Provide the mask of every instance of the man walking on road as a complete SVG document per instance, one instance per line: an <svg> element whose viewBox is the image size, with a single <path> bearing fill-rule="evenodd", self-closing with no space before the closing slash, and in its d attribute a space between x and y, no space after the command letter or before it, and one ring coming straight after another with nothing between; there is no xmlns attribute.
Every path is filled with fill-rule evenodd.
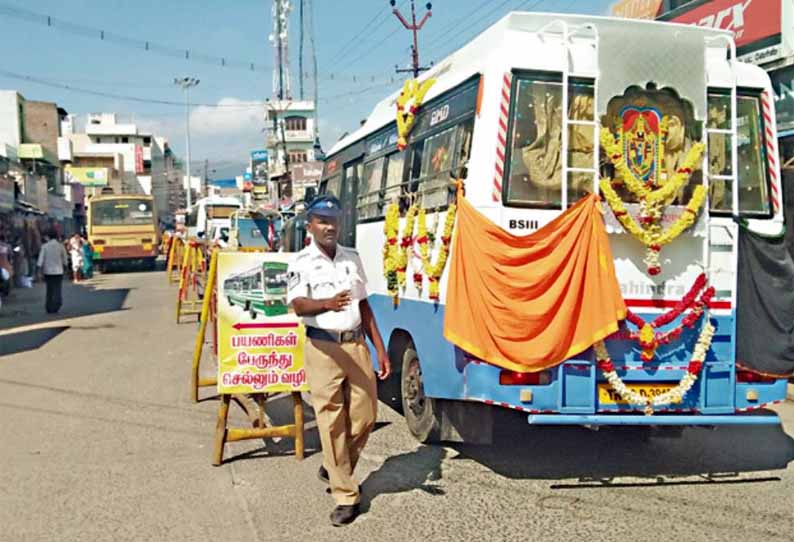
<svg viewBox="0 0 794 542"><path fill-rule="evenodd" d="M64 272L68 264L67 258L67 254L63 245L58 241L56 232L52 231L48 233L49 239L41 248L38 259L38 264L39 272L43 274L46 285L46 299L45 306L47 313L56 313L60 310L62 303L62 283Z"/></svg>
<svg viewBox="0 0 794 542"><path fill-rule="evenodd" d="M315 200L308 209L308 229L313 238L311 244L297 254L289 267L288 301L305 324L307 339L305 350L306 371L320 436L324 462L318 476L329 485L337 505L330 517L334 527L352 522L359 515L360 488L352 473L375 422L377 409L377 386L369 351L364 339L364 333L371 340L377 354L380 380L390 375L390 362L367 298L366 278L359 255L356 250L338 245L338 222L341 211L340 202L333 196L324 196Z"/></svg>

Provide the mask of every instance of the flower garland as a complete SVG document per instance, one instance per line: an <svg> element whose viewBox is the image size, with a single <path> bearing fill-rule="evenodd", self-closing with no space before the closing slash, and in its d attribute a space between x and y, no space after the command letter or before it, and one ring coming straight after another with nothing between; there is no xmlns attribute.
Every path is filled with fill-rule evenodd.
<svg viewBox="0 0 794 542"><path fill-rule="evenodd" d="M419 236L416 241L419 244L423 270L429 281L429 298L437 303L440 298L439 288L440 286L439 282L445 268L449 253L451 241L456 215L456 204L450 204L448 208L443 231L441 238L441 244L436 262L431 264L430 255L429 237L427 233L426 220L426 214L424 210L420 210L418 218L419 226Z"/></svg>
<svg viewBox="0 0 794 542"><path fill-rule="evenodd" d="M641 220L644 215L647 222L654 224L648 228L642 228L628 212L624 204L611 185L611 179L604 178L599 182L603 194L614 214L624 228L647 247L646 255L644 262L648 267L649 274L656 275L661 271L659 256L661 247L673 241L694 224L700 209L705 201L706 195L705 189L701 184L694 188L692 197L681 215L666 230L662 230L658 223L661 219L661 209L656 206L651 207L655 215L647 212L643 215L641 201Z"/></svg>
<svg viewBox="0 0 794 542"><path fill-rule="evenodd" d="M399 302L399 287L397 270L399 265L398 243L397 238L399 226L399 207L396 203L392 203L387 207L384 225L385 240L383 250L383 269L387 284L387 290L389 294L393 299L396 306Z"/></svg>
<svg viewBox="0 0 794 542"><path fill-rule="evenodd" d="M607 155L630 192L638 198L640 203L639 224L628 212L623 202L612 187L612 179L601 178L600 185L605 198L623 227L647 247L644 263L647 265L649 274L656 275L662 272L659 255L662 246L669 243L693 225L706 197L705 188L701 185L695 187L692 197L681 216L666 230L662 230L663 207L678 193L689 180L705 149L703 143L695 143L687 153L683 163L670 180L664 183L660 188L656 188L653 180L643 182L636 178L626 163L623 148L623 130L619 130L617 136L613 136L609 129L602 128L600 138ZM666 117L660 124L660 140L658 151L663 158L668 122Z"/></svg>
<svg viewBox="0 0 794 542"><path fill-rule="evenodd" d="M435 83L435 79L429 79L420 84L416 79L410 79L405 81L403 88L396 101L397 114L396 119L398 135L397 146L400 151L404 150L407 145L407 137L413 128L415 121L415 116L422 104L425 96L431 86ZM413 101L409 107L407 103Z"/></svg>
<svg viewBox="0 0 794 542"><path fill-rule="evenodd" d="M604 376L614 391L630 404L644 406L643 410L646 415L651 415L655 412L652 407L681 402L686 394L691 390L701 372L706 355L711 345L715 329L706 312L705 321L687 368L687 372L676 386L664 393L650 398L642 395L628 387L618 375L603 341L597 342L594 346L598 367L603 372Z"/></svg>
<svg viewBox="0 0 794 542"><path fill-rule="evenodd" d="M647 363L653 360L656 351L660 345L669 344L680 336L685 328L692 328L705 311L715 294L715 290L712 286L704 290L700 298L696 297L708 283L705 274L701 274L683 299L677 303L673 309L657 317L651 322L647 322L630 310L627 310L627 320L637 327L638 331L629 334L628 338L637 341L642 348L641 358L643 362ZM660 333L655 330L671 323L687 310L689 311L677 327L669 331Z"/></svg>
<svg viewBox="0 0 794 542"><path fill-rule="evenodd" d="M433 216L433 221L429 229L426 224L426 211L420 208L419 213L418 226L417 241L420 245L420 251L423 243L427 245L428 252L432 252L435 247L439 222L439 214L437 210ZM424 275L422 273L421 254L420 256L420 266L418 270L414 270L413 275L413 281L419 297L421 297L423 290Z"/></svg>
<svg viewBox="0 0 794 542"><path fill-rule="evenodd" d="M406 282L406 274L408 265L409 255L414 242L413 233L418 207L415 203L407 210L405 218L406 222L400 239L397 260L397 269L396 267L398 288L404 291Z"/></svg>

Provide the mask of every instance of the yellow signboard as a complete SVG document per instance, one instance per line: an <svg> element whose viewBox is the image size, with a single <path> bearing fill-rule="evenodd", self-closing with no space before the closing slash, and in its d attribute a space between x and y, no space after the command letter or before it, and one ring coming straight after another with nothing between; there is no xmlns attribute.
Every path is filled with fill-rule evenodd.
<svg viewBox="0 0 794 542"><path fill-rule="evenodd" d="M94 167L75 167L67 166L64 171L67 184L80 184L87 187L106 186L108 182L109 173L108 168Z"/></svg>
<svg viewBox="0 0 794 542"><path fill-rule="evenodd" d="M217 314L218 336L218 374L217 385L219 394L295 392L308 390L304 365L305 330L297 317L287 305L287 264L289 255L282 253L254 253L222 252L218 254L217 283L218 299Z"/></svg>

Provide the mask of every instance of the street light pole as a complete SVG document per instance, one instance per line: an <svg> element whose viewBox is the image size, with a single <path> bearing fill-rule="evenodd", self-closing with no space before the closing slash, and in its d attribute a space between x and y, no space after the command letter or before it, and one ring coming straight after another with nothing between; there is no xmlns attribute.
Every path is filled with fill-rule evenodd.
<svg viewBox="0 0 794 542"><path fill-rule="evenodd" d="M174 84L181 87L185 93L185 112L186 134L186 165L187 187L186 197L188 211L192 204L191 197L191 186L192 182L190 165L191 161L190 146L190 101L189 96L190 88L198 85L201 80L189 77L174 78Z"/></svg>

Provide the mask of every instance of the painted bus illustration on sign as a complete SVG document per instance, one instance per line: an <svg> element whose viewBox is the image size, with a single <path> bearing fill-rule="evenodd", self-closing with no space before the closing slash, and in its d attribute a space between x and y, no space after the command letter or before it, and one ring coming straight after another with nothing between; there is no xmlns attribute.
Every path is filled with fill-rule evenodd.
<svg viewBox="0 0 794 542"><path fill-rule="evenodd" d="M281 315L288 313L286 300L287 292L287 263L277 262L265 262L260 265L242 273L230 277L224 281L224 293L230 306L238 306L249 312L251 318L255 319L259 313L269 317Z"/></svg>

